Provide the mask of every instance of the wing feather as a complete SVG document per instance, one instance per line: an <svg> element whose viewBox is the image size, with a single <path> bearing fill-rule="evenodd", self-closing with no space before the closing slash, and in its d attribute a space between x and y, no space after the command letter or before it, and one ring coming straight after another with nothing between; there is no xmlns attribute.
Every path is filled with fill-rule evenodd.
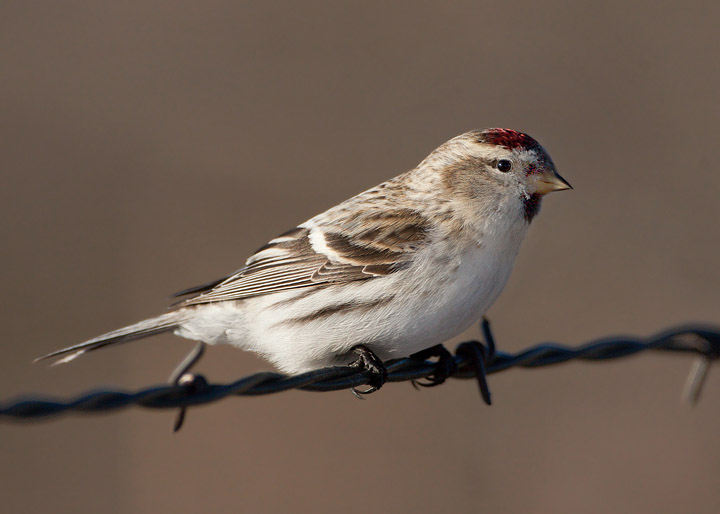
<svg viewBox="0 0 720 514"><path fill-rule="evenodd" d="M325 287L336 284L369 279L398 271L408 265L414 252L428 237L429 221L414 210L396 209L349 215L330 224L321 222L318 217L272 240L249 258L244 268L224 280L188 290L201 293L183 302L179 306L195 305L223 301L240 300L251 297L306 287Z"/></svg>

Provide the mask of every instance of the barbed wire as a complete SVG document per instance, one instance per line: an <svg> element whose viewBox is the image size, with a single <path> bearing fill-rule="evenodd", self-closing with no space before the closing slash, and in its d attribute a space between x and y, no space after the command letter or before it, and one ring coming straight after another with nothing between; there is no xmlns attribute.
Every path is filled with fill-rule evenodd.
<svg viewBox="0 0 720 514"><path fill-rule="evenodd" d="M385 362L388 382L412 381L414 385L438 385L449 377L460 379L476 379L486 403L490 404L490 396L484 374L494 374L514 367L535 368L550 366L574 360L591 361L603 361L624 358L646 350L693 354L700 356L692 370L684 392L692 403L698 400L710 362L720 357L720 327L695 324L672 327L646 338L627 336L609 337L593 340L576 347L571 347L555 343L542 343L516 353L496 352L493 337L486 319L481 326L485 342L473 341L459 344L454 355L447 353L449 360L441 357L436 361L415 357ZM373 382L372 373L349 366L330 367L291 376L273 372L257 373L226 384L208 383L203 376L187 373L202 355L203 346L199 345L185 360L171 376L171 384L151 387L134 392L115 390L95 390L69 400L35 397L27 398L0 405L0 419L13 420L32 420L45 419L70 412L93 413L114 411L131 406L159 409L181 408L175 424L176 431L182 424L186 408L218 401L231 395L252 396L277 393L294 389L317 392L334 391L356 387ZM425 378L430 382L418 382Z"/></svg>

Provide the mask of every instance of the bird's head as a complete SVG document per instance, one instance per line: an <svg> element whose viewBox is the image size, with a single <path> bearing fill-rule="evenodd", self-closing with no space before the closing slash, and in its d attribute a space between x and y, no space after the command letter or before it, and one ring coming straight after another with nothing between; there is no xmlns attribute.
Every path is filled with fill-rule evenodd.
<svg viewBox="0 0 720 514"><path fill-rule="evenodd" d="M526 134L508 129L491 128L471 131L454 138L439 147L423 162L440 174L443 183L453 197L463 200L469 199L487 214L502 205L520 205L526 222L530 222L539 210L541 198L548 193L572 188L569 183L558 174L550 156L536 140Z"/></svg>

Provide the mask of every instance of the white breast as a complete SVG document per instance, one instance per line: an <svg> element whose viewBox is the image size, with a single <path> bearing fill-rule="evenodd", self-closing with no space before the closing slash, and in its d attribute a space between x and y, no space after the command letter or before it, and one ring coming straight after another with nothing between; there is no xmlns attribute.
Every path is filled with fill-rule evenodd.
<svg viewBox="0 0 720 514"><path fill-rule="evenodd" d="M209 342L227 343L262 354L283 371L294 373L349 361L350 357L342 357L358 344L366 344L383 359L403 357L449 339L475 323L497 298L508 279L527 226L523 223L496 222L489 220L473 240L460 242L444 237L419 250L409 268L389 275L317 289L305 288L250 298L240 301L196 306L198 315L179 331L180 335Z"/></svg>

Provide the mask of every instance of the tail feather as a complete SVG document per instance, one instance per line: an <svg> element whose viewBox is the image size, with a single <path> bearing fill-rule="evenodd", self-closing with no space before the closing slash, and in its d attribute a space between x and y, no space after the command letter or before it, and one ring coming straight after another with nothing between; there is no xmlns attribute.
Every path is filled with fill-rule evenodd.
<svg viewBox="0 0 720 514"><path fill-rule="evenodd" d="M58 350L38 358L34 362L61 356L65 356L51 364L55 365L68 362L87 352L95 350L110 345L127 342L163 333L177 328L184 319L182 311L175 311L157 317L141 321L137 323L99 336L79 344Z"/></svg>

